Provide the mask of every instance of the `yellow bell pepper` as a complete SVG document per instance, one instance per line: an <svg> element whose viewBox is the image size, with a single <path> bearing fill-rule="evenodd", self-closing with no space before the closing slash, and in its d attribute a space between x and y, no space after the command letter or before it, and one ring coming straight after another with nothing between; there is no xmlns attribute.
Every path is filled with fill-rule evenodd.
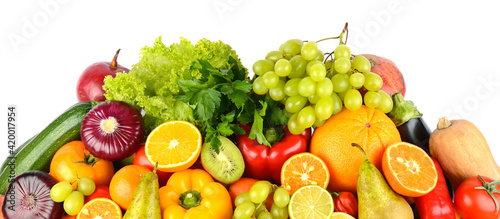
<svg viewBox="0 0 500 219"><path fill-rule="evenodd" d="M197 219L204 218L231 219L233 212L231 199L228 191L222 184L215 182L211 176L206 171L199 169L188 169L172 174L166 185L160 188L160 200L163 219Z"/></svg>

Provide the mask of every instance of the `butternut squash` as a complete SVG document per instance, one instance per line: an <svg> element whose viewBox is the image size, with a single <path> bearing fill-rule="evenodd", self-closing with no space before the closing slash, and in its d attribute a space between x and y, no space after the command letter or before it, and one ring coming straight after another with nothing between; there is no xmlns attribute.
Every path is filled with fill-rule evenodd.
<svg viewBox="0 0 500 219"><path fill-rule="evenodd" d="M461 182L469 177L478 175L487 176L494 179L500 179L500 168L495 161L486 140L483 135L475 125L471 122L463 119L457 120L448 120L446 116L439 119L437 127L432 133L430 137L429 144L430 152L431 156L438 160L442 168L445 175L450 181L455 189L459 186Z"/></svg>

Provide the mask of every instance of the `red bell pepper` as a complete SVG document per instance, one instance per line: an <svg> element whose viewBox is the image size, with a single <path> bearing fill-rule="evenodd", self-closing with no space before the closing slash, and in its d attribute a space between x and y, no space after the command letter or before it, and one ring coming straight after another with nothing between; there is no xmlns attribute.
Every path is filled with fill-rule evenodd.
<svg viewBox="0 0 500 219"><path fill-rule="evenodd" d="M455 213L453 203L450 195L448 189L444 175L442 170L439 164L436 159L432 158L437 171L438 176L438 180L436 185L434 189L426 195L414 198L415 203L417 207L421 219L431 219L435 218L444 219L455 219Z"/></svg>
<svg viewBox="0 0 500 219"><path fill-rule="evenodd" d="M286 160L295 154L307 151L307 147L311 136L311 129L309 128L299 135L294 135L289 132L284 125L283 129L285 132L284 137L278 142L271 145L271 147L261 144L260 145L256 139L250 139L249 136L251 125L249 124L240 126L245 130L246 135L237 135L238 146L243 156L245 163L245 176L256 179L273 181L275 183L280 184L280 178L282 166Z"/></svg>
<svg viewBox="0 0 500 219"><path fill-rule="evenodd" d="M348 214L354 217L355 218L357 218L358 214L358 204L356 196L353 193L344 191L345 192L341 192L337 193L336 192L332 192L332 197L334 201L334 205L335 207L334 211L337 212L343 212Z"/></svg>

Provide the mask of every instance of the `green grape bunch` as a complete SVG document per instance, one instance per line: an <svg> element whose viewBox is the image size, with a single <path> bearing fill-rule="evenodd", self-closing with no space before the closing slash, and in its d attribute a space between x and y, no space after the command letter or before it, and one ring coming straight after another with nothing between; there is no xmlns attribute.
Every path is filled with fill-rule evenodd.
<svg viewBox="0 0 500 219"><path fill-rule="evenodd" d="M282 187L280 187L265 180L261 180L253 184L248 192L243 192L236 196L234 202L236 207L234 210L233 219L248 219L252 218L261 219L288 219L288 206L290 199L290 195L288 191ZM266 207L266 203L269 195L272 195L272 205L269 211Z"/></svg>
<svg viewBox="0 0 500 219"><path fill-rule="evenodd" d="M383 80L378 74L371 72L371 64L367 58L361 55L353 55L349 47L343 41L344 36L347 32L347 23L339 37L327 38L331 39L340 39L337 47L330 53L323 53L318 47L318 43L325 40L313 41L304 41L297 39L291 39L281 44L278 50L271 51L262 59L255 62L252 69L255 74L253 81L253 92L259 95L269 95L273 100L282 102L285 113L289 117L288 128L292 134L299 134L311 126L320 127L332 116L340 112L344 107L349 110L357 110L363 105L380 110L385 113L391 112L393 105L391 97L381 89L383 85ZM367 91L363 95L359 89L363 89Z"/></svg>

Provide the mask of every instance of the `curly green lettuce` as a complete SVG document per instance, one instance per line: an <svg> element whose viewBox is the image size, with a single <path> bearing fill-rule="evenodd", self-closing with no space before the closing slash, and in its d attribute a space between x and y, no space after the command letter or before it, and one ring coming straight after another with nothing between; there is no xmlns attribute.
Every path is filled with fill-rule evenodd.
<svg viewBox="0 0 500 219"><path fill-rule="evenodd" d="M141 49L139 62L133 65L129 73L117 73L115 77L107 76L104 80L104 87L106 100L110 100L123 101L135 106L144 110L144 119L147 133L162 123L171 120L185 120L197 124L193 115L194 106L177 99L177 96L184 94L177 81L186 80L199 79L203 76L198 69L192 67L195 62L200 59L208 61L212 66L218 69L225 69L230 68L230 57L234 58L237 62L241 69L244 69L235 51L228 45L220 41L212 41L205 39L201 39L194 45L188 40L181 37L179 43L174 43L167 47L162 41L161 35L155 41L152 47L146 46Z"/></svg>

